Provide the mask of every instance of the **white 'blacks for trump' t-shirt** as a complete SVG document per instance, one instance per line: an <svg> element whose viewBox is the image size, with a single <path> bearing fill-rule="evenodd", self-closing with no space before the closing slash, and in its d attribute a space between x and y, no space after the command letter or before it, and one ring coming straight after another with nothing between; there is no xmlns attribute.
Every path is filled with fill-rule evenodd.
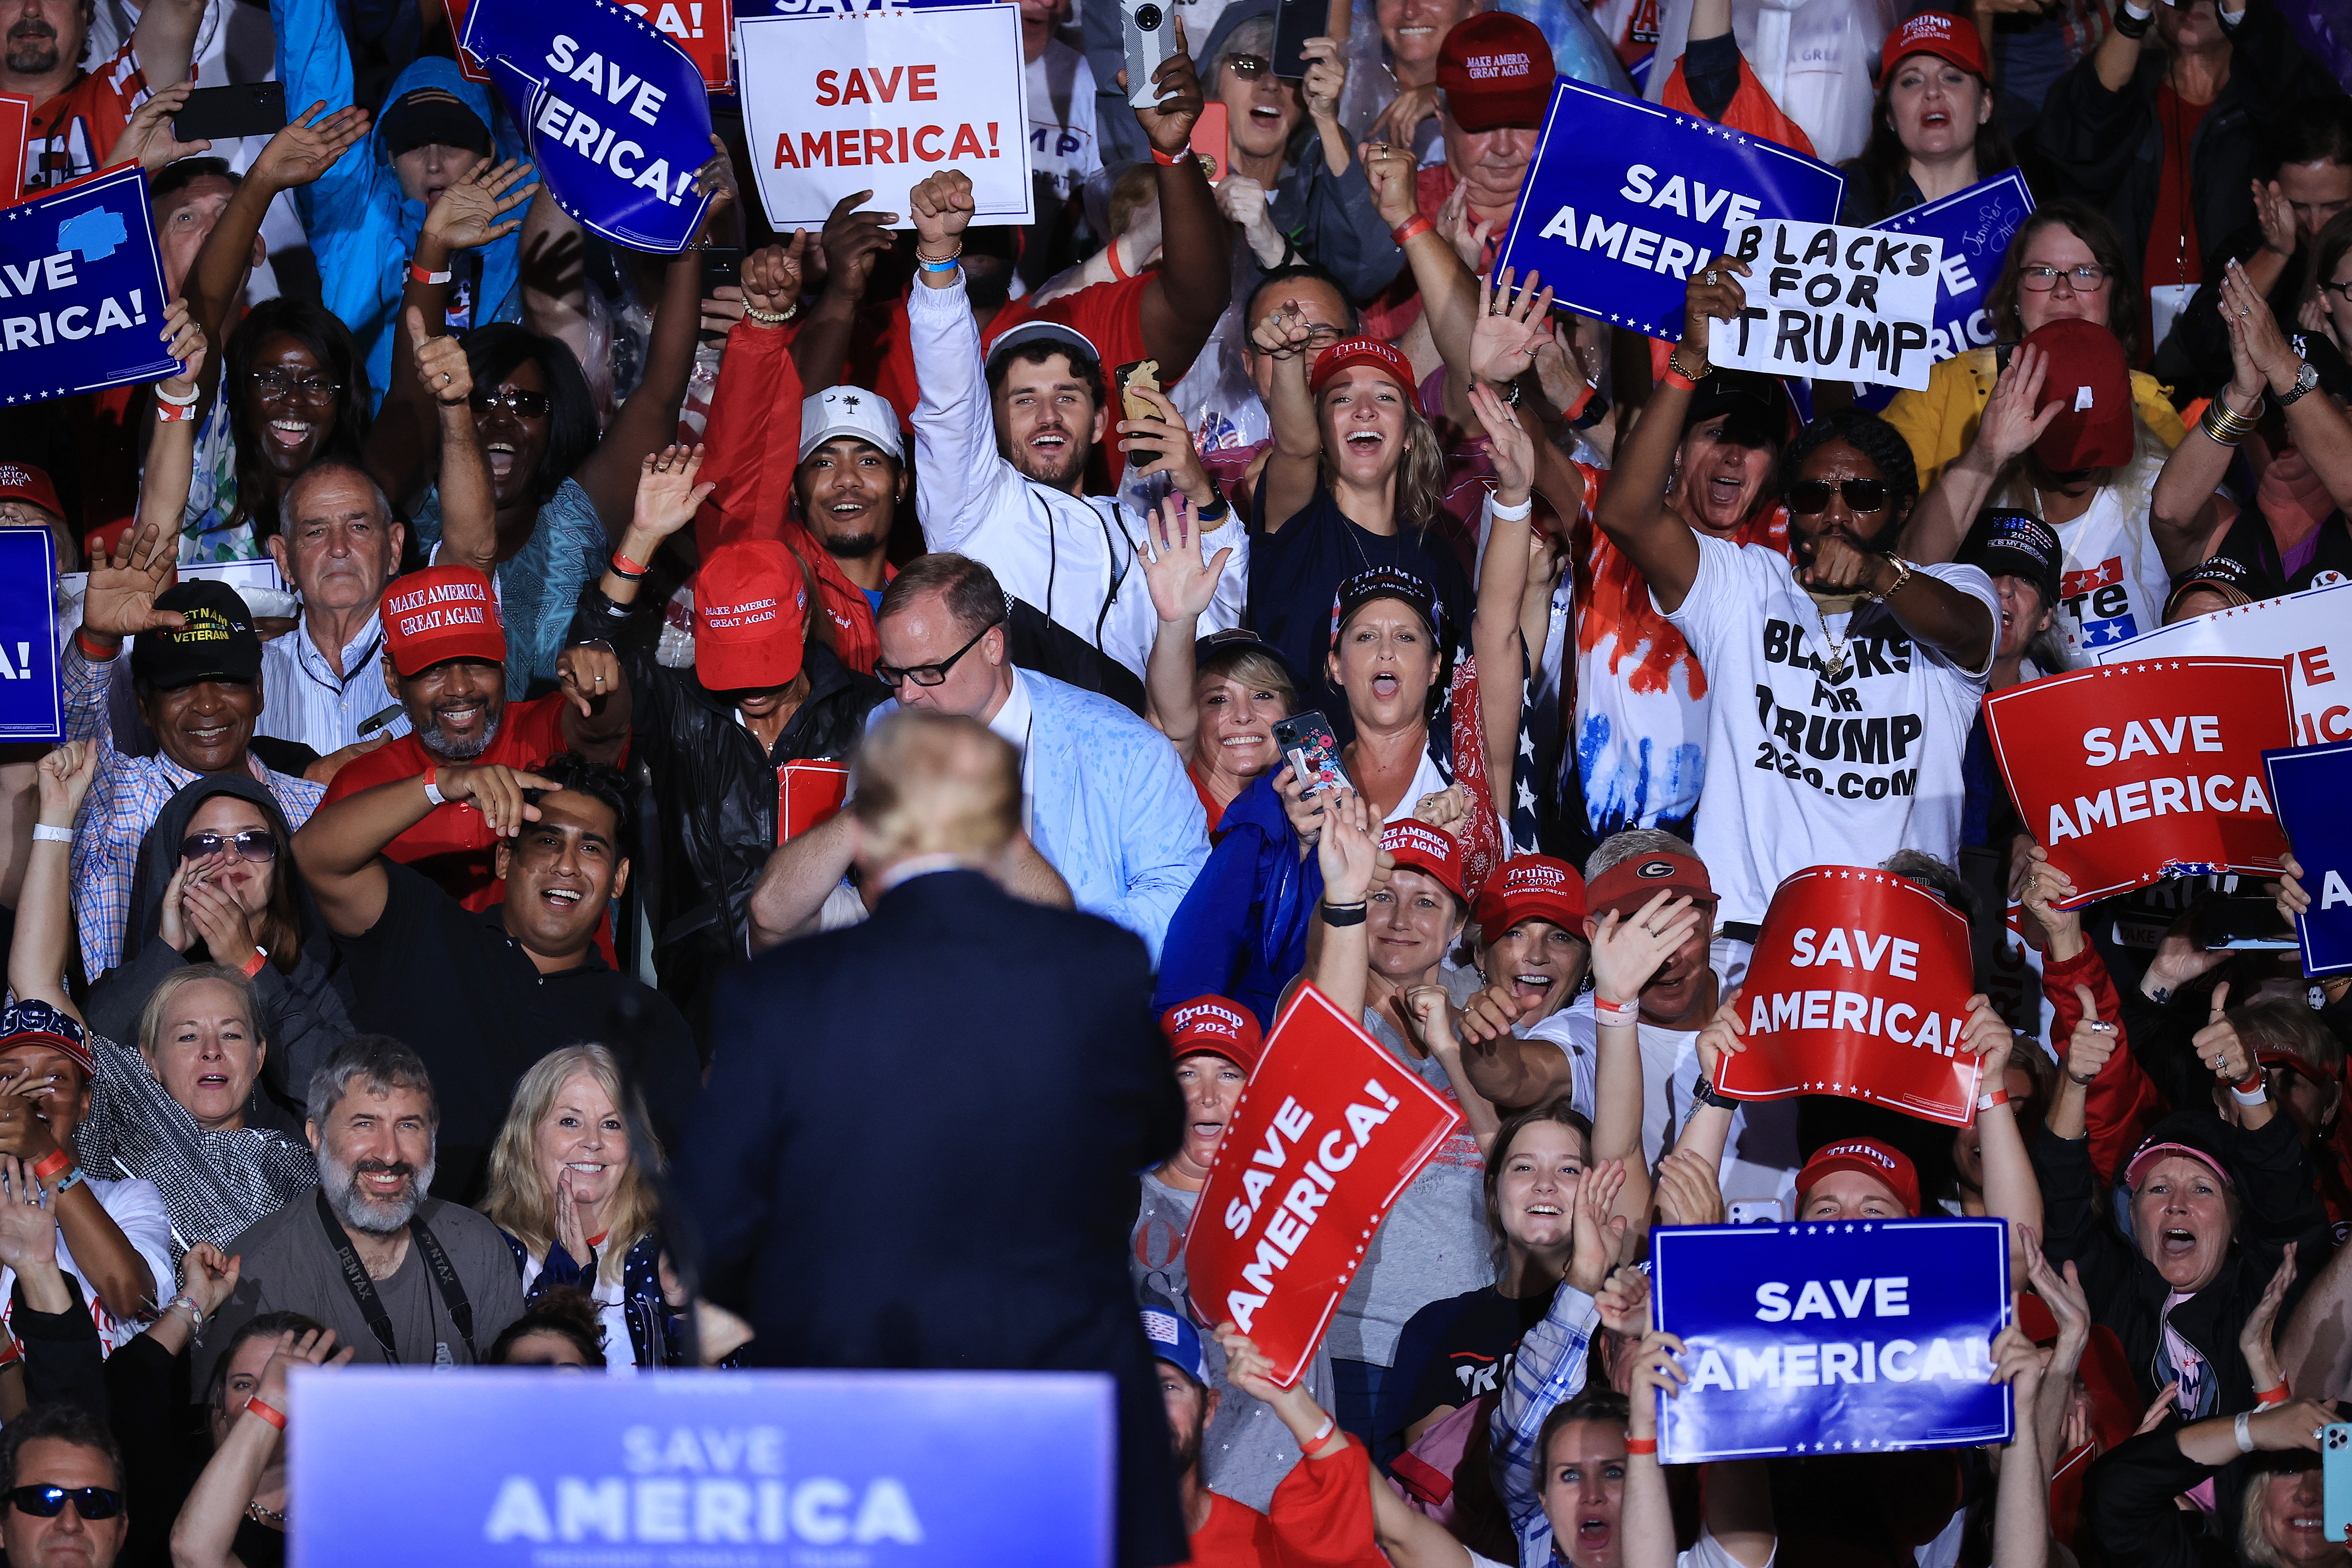
<svg viewBox="0 0 2352 1568"><path fill-rule="evenodd" d="M1965 671L1939 650L1914 641L1886 606L1864 600L1854 611L1828 616L1796 581L1790 560L1772 550L1698 535L1698 572L1685 602L1667 617L1691 644L1716 690L1709 712L1706 784L1696 819L1695 843L1720 900L1720 923L1759 923L1780 879L1816 863L1872 866L1906 847L1955 862L1963 802L1962 761L1989 668ZM1990 576L1976 567L1942 564L1913 567L1983 603L1991 628L2000 622Z"/></svg>

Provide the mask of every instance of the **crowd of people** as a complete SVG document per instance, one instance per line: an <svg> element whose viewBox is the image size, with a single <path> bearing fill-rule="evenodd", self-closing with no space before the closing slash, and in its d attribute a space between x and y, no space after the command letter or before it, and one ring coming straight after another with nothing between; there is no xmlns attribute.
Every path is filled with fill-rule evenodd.
<svg viewBox="0 0 2352 1568"><path fill-rule="evenodd" d="M2347 977L2306 979L2291 945L2207 946L2204 903L2258 894L2286 921L2311 904L2298 863L2271 884L2189 878L2080 907L1994 766L1981 700L2176 620L2346 581L2352 556L2352 105L2342 39L2273 0L1991 0L1961 15L1872 0L1367 0L1282 75L1273 0L1175 0L1182 47L1130 84L1110 0L1021 0L1035 221L986 226L960 172L849 195L814 234L766 224L736 100L715 95L703 229L681 256L629 252L566 215L432 6L28 0L7 19L0 89L32 100L24 194L127 163L146 169L179 373L146 386L0 408L0 525L50 534L64 743L0 747L0 1542L11 1565L282 1562L289 1372L352 1363L722 1376L739 1367L987 1367L1114 1374L1119 1563L1618 1568L2352 1563L2323 1530L2318 1434L2352 1384ZM1709 322L1738 320L1756 278L1728 256L1692 262L1675 342L1578 312L1498 262L1560 73L1840 164L1845 224L1871 224L2015 170L2034 197L1989 282L1980 336L1912 391L1781 381L1710 363ZM1691 1369L1650 1310L1654 1226L1942 1215L2007 1223L2015 1321L1982 1351L2017 1401L2013 1443L1664 1468L1657 1416ZM1299 1376L1191 1294L1184 1238L1276 1022L1309 984L1460 1115L1388 1211ZM1745 1038L1738 995L1776 888L1817 863L1903 877L1971 924L1979 975L1961 1036L1984 1090L1960 1130L1844 1097L1741 1101L1717 1088ZM286 127L215 149L173 130L199 83L281 81Z"/></svg>

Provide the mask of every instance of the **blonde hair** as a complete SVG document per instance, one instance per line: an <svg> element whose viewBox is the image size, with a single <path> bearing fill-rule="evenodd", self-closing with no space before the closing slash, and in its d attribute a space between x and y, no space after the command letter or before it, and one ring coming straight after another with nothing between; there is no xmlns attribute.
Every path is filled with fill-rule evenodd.
<svg viewBox="0 0 2352 1568"><path fill-rule="evenodd" d="M257 992L250 979L240 971L215 963L191 964L173 970L157 984L140 1014L137 1040L140 1052L152 1063L157 1035L177 993L192 985L213 981L231 988L243 1008L249 1031L257 1047L267 1046L267 1036Z"/></svg>
<svg viewBox="0 0 2352 1568"><path fill-rule="evenodd" d="M867 838L867 854L883 863L919 855L944 854L991 859L1008 847L1020 827L1021 785L1018 758L1013 748L973 718L904 708L878 724L866 741L859 755L857 791L849 806Z"/></svg>
<svg viewBox="0 0 2352 1568"><path fill-rule="evenodd" d="M543 1259L555 1233L555 1190L537 1161L537 1133L566 1082L582 1074L592 1077L625 1120L635 1097L625 1089L618 1062L607 1047L591 1043L562 1047L543 1057L526 1072L516 1088L509 1114L491 1150L487 1195L480 1211L521 1243L533 1258ZM612 1250L623 1253L652 1227L656 1205L643 1164L634 1154L616 1184L607 1218ZM649 1153L657 1164L663 1152L648 1129Z"/></svg>

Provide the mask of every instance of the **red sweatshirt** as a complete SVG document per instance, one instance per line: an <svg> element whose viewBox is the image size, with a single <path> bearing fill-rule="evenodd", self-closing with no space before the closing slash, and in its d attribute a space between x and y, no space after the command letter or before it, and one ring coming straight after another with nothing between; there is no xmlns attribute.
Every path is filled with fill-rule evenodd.
<svg viewBox="0 0 2352 1568"><path fill-rule="evenodd" d="M1302 1458L1276 1488L1265 1514L1213 1493L1210 1521L1190 1539L1192 1568L1388 1568L1388 1560L1374 1542L1367 1451L1352 1440L1340 1452L1320 1459Z"/></svg>

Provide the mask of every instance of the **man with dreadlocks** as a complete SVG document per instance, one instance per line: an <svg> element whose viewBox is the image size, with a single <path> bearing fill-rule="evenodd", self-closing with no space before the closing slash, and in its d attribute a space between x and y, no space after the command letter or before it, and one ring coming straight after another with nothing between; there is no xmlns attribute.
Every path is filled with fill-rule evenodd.
<svg viewBox="0 0 2352 1568"><path fill-rule="evenodd" d="M1623 448L1596 520L1644 575L1658 607L1687 640L1716 688L1743 698L1711 704L1706 748L1711 764L1692 837L1721 897L1714 961L1726 984L1738 984L1770 894L1787 874L1822 861L1871 865L1905 847L1955 860L1963 800L1965 742L1998 645L1999 609L1990 579L1979 567L1905 563L1893 550L1918 493L1916 468L1902 437L1876 416L1848 409L1810 424L1782 453L1774 484L1790 514L1790 554L1701 533L1659 504L1688 401L1705 365L1707 319L1736 320L1746 305L1739 262L1717 258L1690 278L1684 339Z"/></svg>

